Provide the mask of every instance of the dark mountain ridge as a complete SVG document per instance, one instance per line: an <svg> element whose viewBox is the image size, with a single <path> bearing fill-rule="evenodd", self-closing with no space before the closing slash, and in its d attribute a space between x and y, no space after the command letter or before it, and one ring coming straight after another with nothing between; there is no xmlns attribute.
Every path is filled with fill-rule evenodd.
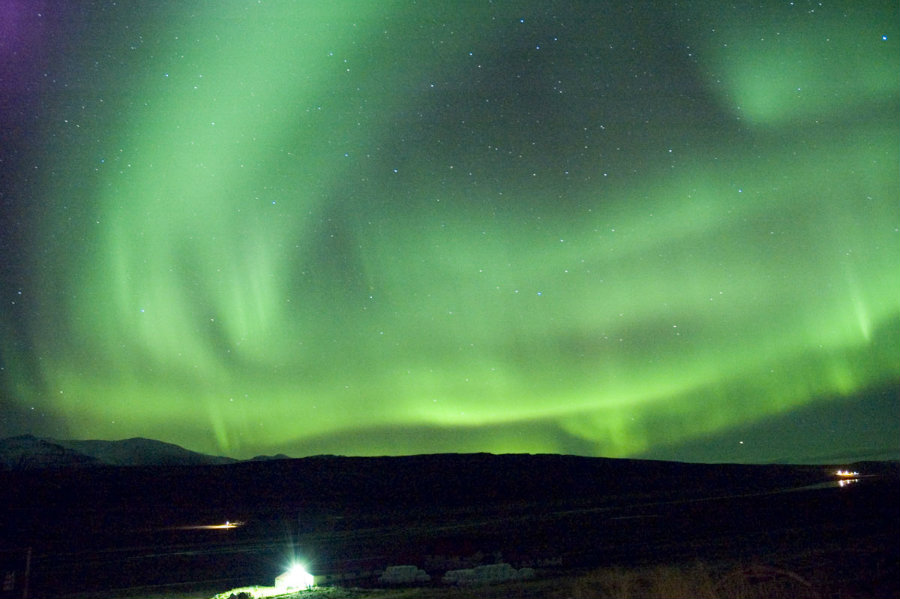
<svg viewBox="0 0 900 599"><path fill-rule="evenodd" d="M239 519L246 513L328 511L336 505L351 511L387 511L438 505L462 509L490 505L577 503L581 501L641 501L641 497L663 492L671 498L688 498L722 491L747 493L815 484L834 479L832 466L702 464L541 454L441 454L388 457L356 457L324 456L290 459L198 462L194 452L175 452L167 445L140 439L123 442L125 447L166 450L141 456L144 465L123 466L125 452L89 442L76 442L71 446L94 452L97 446L106 450L90 457L46 440L14 438L0 441L0 449L29 447L41 450L40 456L63 456L48 467L38 467L51 459L19 459L17 463L35 466L1 471L0 500L4 505L28 510L42 503L70 506L74 512L88 505L92 510L171 520L171 514L218 514L223 519ZM864 466L867 472L898 477L897 463L874 463ZM151 464L149 455L164 456ZM67 459L74 467L61 466Z"/></svg>
<svg viewBox="0 0 900 599"><path fill-rule="evenodd" d="M52 466L0 470L0 546L40 548L47 586L57 577L54 555L105 555L124 547L150 548L156 568L170 560L209 560L205 552L190 558L198 547L214 552L226 547L262 547L259 563L279 563L287 538L303 539L303 549L315 555L321 567L337 569L344 560L375 556L387 563L408 563L432 554L466 556L478 551L497 551L524 559L565 555L569 564L592 564L613 554L640 561L661 548L706 542L709 535L728 540L732 534L755 535L762 524L778 529L815 528L822 522L872 522L865 531L895 522L900 463L840 464L873 480L829 496L816 488L835 485L835 466L706 464L541 454L438 454L389 457L318 456L296 459L271 459L189 465L172 460L146 465L110 465L48 440L22 437L0 441L0 446L56 458L17 462ZM155 455L184 455L164 445L142 439L123 443ZM226 568L246 567L247 555L239 551ZM77 442L72 447L93 451L99 446ZM226 533L220 528L224 522L241 523ZM122 461L122 453L102 457ZM179 547L175 553L158 547Z"/></svg>
<svg viewBox="0 0 900 599"><path fill-rule="evenodd" d="M0 470L23 470L102 466L154 466L175 465L188 466L224 464L238 462L231 458L208 455L188 450L174 444L143 438L133 438L115 441L99 440L62 440L35 437L31 434L0 439Z"/></svg>
<svg viewBox="0 0 900 599"><path fill-rule="evenodd" d="M103 513L110 519L167 522L197 518L243 519L247 514L282 513L332 513L337 505L344 513L386 513L421 507L443 506L449 509L480 509L484 506L541 505L543 510L561 504L641 502L642 498L661 494L673 499L692 499L721 493L756 493L833 481L836 467L848 467L869 474L900 478L900 462L878 462L829 466L787 465L705 464L544 454L439 454L387 457L318 456L296 459L257 459L241 461L205 456L165 443L142 439L113 442L84 441L62 442L32 437L17 437L0 440L0 458L5 467L0 473L0 505L40 518L39 505L53 505L57 511L76 513Z"/></svg>
<svg viewBox="0 0 900 599"><path fill-rule="evenodd" d="M30 434L0 439L0 471L7 470L15 471L80 467L96 466L103 463L96 458L79 451L72 449L52 440L37 438Z"/></svg>

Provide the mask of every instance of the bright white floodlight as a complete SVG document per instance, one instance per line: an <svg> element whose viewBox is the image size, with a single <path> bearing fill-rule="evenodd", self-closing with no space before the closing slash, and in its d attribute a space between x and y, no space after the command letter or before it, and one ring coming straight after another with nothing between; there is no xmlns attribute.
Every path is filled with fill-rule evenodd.
<svg viewBox="0 0 900 599"><path fill-rule="evenodd" d="M309 574L301 564L294 564L288 571L278 576L275 580L275 587L281 591L291 591L312 588L314 585L314 579L313 575Z"/></svg>

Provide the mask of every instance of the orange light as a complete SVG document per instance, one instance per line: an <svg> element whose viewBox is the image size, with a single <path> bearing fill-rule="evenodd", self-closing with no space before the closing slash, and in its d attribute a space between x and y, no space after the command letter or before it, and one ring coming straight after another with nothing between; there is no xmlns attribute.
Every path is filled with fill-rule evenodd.
<svg viewBox="0 0 900 599"><path fill-rule="evenodd" d="M199 525L185 526L175 527L176 530L226 530L236 528L245 524L241 521L227 521L221 524Z"/></svg>

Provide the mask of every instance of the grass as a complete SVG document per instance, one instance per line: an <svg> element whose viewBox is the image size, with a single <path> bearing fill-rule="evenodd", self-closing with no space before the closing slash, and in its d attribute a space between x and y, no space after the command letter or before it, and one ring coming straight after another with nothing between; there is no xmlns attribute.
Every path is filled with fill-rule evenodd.
<svg viewBox="0 0 900 599"><path fill-rule="evenodd" d="M798 599L858 599L866 597L900 597L897 573L898 565L892 553L848 546L798 553L771 555L767 563L755 558L745 561L684 562L676 565L612 566L589 570L545 571L535 579L483 586L460 587L439 585L384 588L323 587L278 599L607 599L659 598ZM892 536L884 539L885 543L896 543Z"/></svg>
<svg viewBox="0 0 900 599"><path fill-rule="evenodd" d="M607 598L628 599L635 598L654 599L677 598L716 599L720 598L739 599L818 599L821 595L814 585L792 571L766 566L743 566L724 572L714 572L707 564L699 563L687 567L659 566L629 569L615 567L598 569L578 578L573 583L570 596L574 599L603 599Z"/></svg>
<svg viewBox="0 0 900 599"><path fill-rule="evenodd" d="M661 599L666 598L729 599L818 599L823 596L814 585L792 571L761 565L742 566L726 570L717 570L701 562L686 566L651 566L631 568L615 567L600 568L584 574L474 587L416 587L389 589L351 589L331 588L308 591L289 596L294 599L582 599Z"/></svg>

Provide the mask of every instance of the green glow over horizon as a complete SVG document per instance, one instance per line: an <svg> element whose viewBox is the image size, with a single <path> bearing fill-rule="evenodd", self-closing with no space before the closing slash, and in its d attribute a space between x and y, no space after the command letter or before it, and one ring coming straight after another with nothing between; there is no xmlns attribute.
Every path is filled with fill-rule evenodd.
<svg viewBox="0 0 900 599"><path fill-rule="evenodd" d="M427 16L400 5L355 3L300 10L292 4L229 5L155 28L157 42L130 71L135 83L111 91L91 124L106 131L87 147L61 143L51 159L66 175L45 183L48 210L38 232L43 249L32 268L30 346L39 363L37 377L12 363L5 375L19 402L60 416L77 438L154 437L200 451L244 457L316 446L323 452L375 455L430 452L434 447L405 428L459 430L458 451L561 452L573 438L593 455L625 457L704 437L825 399L840 399L900 380L900 119L896 22L864 16L782 17L783 8L761 18L722 13L716 35L685 29L672 35L697 52L695 65L719 112L705 124L664 115L671 99L651 96L646 138L639 138L615 101L590 97L588 76L560 70L561 93L536 101L503 95L476 74L505 43L516 44L518 17L489 26L490 12ZM509 114L540 106L542 123L509 129ZM395 430L395 435L366 438L371 430ZM837 20L844 29L822 42Z"/></svg>

